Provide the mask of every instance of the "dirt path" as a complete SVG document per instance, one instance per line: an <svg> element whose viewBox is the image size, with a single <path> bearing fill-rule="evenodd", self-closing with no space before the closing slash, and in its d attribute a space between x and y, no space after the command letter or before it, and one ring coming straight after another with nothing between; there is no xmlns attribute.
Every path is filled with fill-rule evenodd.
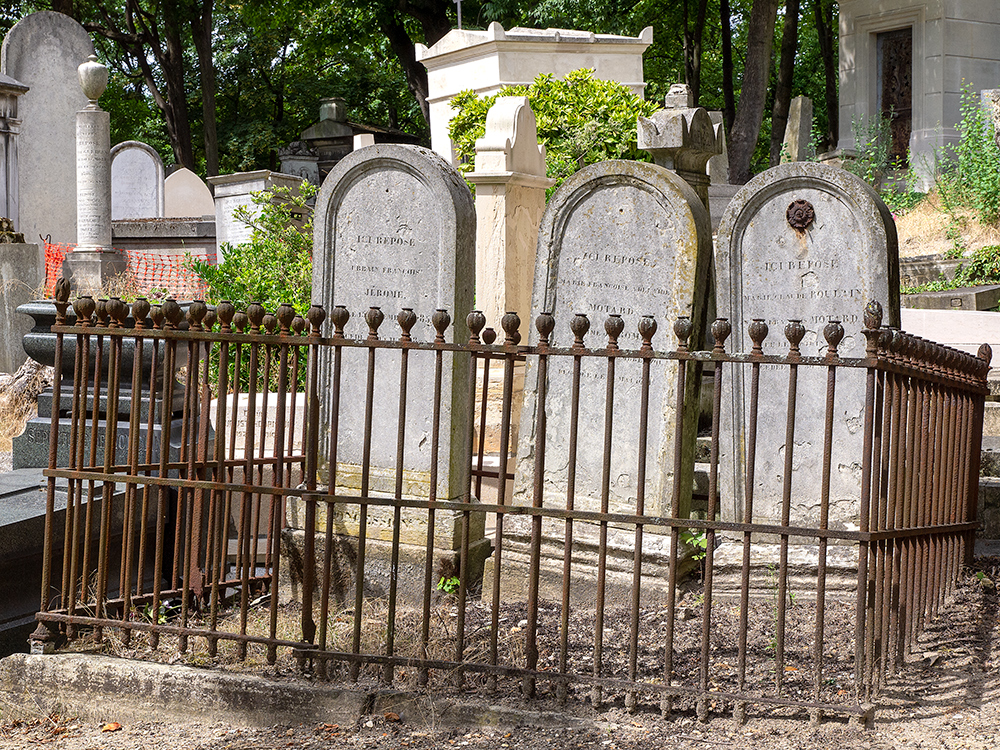
<svg viewBox="0 0 1000 750"><path fill-rule="evenodd" d="M979 558L976 563L982 577L970 573L949 605L920 640L920 650L886 688L873 729L866 730L842 720L829 720L813 728L806 717L764 717L762 708L743 726L737 726L727 715L700 725L691 714L679 714L667 720L650 713L629 714L617 706L595 714L586 704L570 709L566 715L579 721L577 728L529 727L442 729L406 726L393 715L364 717L357 725L277 726L265 729L240 729L216 723L163 724L153 722L116 727L64 717L26 716L0 724L0 748L54 747L75 750L106 748L110 750L231 748L242 750L265 748L368 748L375 750L422 748L514 748L522 750L677 748L688 750L715 748L819 749L828 750L887 750L894 748L994 749L1000 746L1000 656L997 585L1000 574L1000 558ZM498 702L525 709L555 710L543 702L526 705L513 695ZM474 695L466 695L468 701L480 700Z"/></svg>

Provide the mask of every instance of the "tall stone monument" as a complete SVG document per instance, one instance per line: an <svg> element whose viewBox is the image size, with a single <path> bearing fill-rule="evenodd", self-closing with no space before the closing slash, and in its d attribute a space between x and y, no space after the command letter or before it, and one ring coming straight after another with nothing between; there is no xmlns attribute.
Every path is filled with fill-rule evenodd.
<svg viewBox="0 0 1000 750"><path fill-rule="evenodd" d="M18 165L19 214L16 226L29 242L38 241L39 237L50 237L53 242L70 244L76 241L76 156L75 131L76 113L88 103L77 82L76 72L80 63L94 53L93 43L84 28L69 16L50 11L40 11L26 16L10 29L0 50L0 72L29 88L18 100L18 114L21 124L18 147Z"/></svg>
<svg viewBox="0 0 1000 750"><path fill-rule="evenodd" d="M786 354L790 348L783 331L789 319L800 320L805 331L799 348L803 356L819 356L827 352L823 329L831 319L842 322L845 334L837 350L841 357L864 356L863 309L870 299L882 303L885 325L900 325L897 233L890 212L870 186L844 170L820 164L805 162L780 165L759 175L738 192L721 220L716 253L718 311L732 323L730 351L749 352L753 345L747 330L754 319L764 320L770 330L762 346L765 354ZM841 369L837 378L830 497L830 528L855 528L858 521L866 377L863 369ZM793 525L816 525L823 476L822 436L824 431L827 373L824 367L800 367L798 373L791 517ZM763 367L760 373L760 401L753 492L753 520L762 523L780 523L783 487L788 369ZM741 521L745 503L750 399L749 371L743 367L731 368L725 394L721 480L724 519Z"/></svg>
<svg viewBox="0 0 1000 750"><path fill-rule="evenodd" d="M111 232L111 186L110 115L99 107L98 100L105 90L108 80L108 69L97 61L96 56L91 55L88 60L79 66L78 74L81 87L89 102L88 106L77 113L77 169L77 245L65 258L62 271L79 294L98 294L105 283L127 269L127 259L112 247Z"/></svg>
<svg viewBox="0 0 1000 750"><path fill-rule="evenodd" d="M575 343L570 324L577 313L587 314L591 329L584 342L589 347L606 347L605 321L617 315L623 327L616 340L621 349L640 349L639 324L644 315L653 315L659 327L652 346L660 352L677 348L672 326L679 315L692 318L692 341L701 341L709 299L708 281L712 254L710 219L701 198L680 177L663 167L639 162L608 161L586 167L565 181L550 199L540 227L531 313L552 312L556 325L550 343L559 348ZM608 361L589 357L581 362L579 409L580 438L573 477L569 472L569 441L573 391L572 365L564 362L549 367L545 388L547 421L542 502L545 507L566 508L568 488L575 482L574 507L579 510L600 511L604 490L604 433ZM674 451L677 425L677 363L660 359L651 365L645 509L648 514L670 513L674 484L680 489L682 513L689 509L697 418L696 375L689 374L682 443L682 473L675 477ZM641 364L636 360L616 362L610 466L614 468L607 487L610 513L636 513ZM533 503L540 375L536 360L529 359L526 369L513 502L524 506ZM504 590L515 596L523 594L530 533L530 520L508 517L504 527ZM633 530L609 529L608 575L622 594L631 586ZM542 579L561 587L563 552L562 520L542 523ZM643 551L661 562L645 569L665 586L670 536L646 531L651 540ZM597 546L598 525L579 522L574 525L574 550L578 560L592 560ZM573 581L591 579L597 572L591 563L575 567ZM573 596L589 596L592 590L578 585ZM539 336L533 325L524 334L535 343Z"/></svg>
<svg viewBox="0 0 1000 750"><path fill-rule="evenodd" d="M499 330L501 317L508 311L516 311L523 322L530 319L531 291L539 224L546 205L545 192L555 181L546 178L545 147L538 144L535 117L526 97L500 97L487 114L486 133L476 144L475 171L467 174L466 179L476 186L477 237L476 288L477 307L483 311L488 324Z"/></svg>
<svg viewBox="0 0 1000 750"><path fill-rule="evenodd" d="M414 341L432 342L437 334L432 323L436 309L446 309L453 319L444 334L448 342L467 342L466 316L472 307L475 254L475 212L470 191L455 169L432 151L415 146L377 145L347 154L326 177L317 199L314 224L313 297L327 308L326 336L336 333L337 305L342 305L351 316L342 329L347 338L367 339L373 319L366 321L366 315L374 306L384 319L376 331L380 339L399 340L402 331L396 317L406 309L412 312L409 331ZM408 395L401 465L397 462L401 357L397 350L377 351L370 445L366 447L366 399L368 352L360 347L342 349L337 434L323 434L320 457L336 493L356 496L365 488L371 496L392 497L399 478L404 498L451 500L469 497L469 383L471 364L468 355L443 353L440 441L434 456L433 398L415 398L435 383L435 353L411 351L408 356ZM335 525L341 543L350 545L363 529L369 546L364 579L375 587L388 592L389 550L393 529L392 508L369 506L364 525L359 504L337 503ZM423 581L424 549L427 539L427 511L403 508L401 523L401 586ZM454 564L461 545L463 514L438 511L435 515L435 560L445 556ZM324 347L320 360L321 424L331 426L334 386L333 349ZM483 515L474 513L469 574L475 578L490 547L483 537ZM301 503L290 500L289 523L299 534L308 533ZM326 508L317 509L315 533L326 529ZM336 465L329 465L330 447L336 441ZM437 460L437 485L431 487L432 463ZM366 450L370 456L368 471L363 464Z"/></svg>

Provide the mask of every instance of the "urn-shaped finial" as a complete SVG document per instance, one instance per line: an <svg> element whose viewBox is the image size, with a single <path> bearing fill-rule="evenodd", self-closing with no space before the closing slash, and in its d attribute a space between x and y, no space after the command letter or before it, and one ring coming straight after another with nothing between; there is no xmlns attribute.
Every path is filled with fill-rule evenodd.
<svg viewBox="0 0 1000 750"><path fill-rule="evenodd" d="M109 74L108 68L99 62L96 55L90 55L87 61L78 67L78 74L81 87L91 105L97 105L97 101L104 92L108 84Z"/></svg>

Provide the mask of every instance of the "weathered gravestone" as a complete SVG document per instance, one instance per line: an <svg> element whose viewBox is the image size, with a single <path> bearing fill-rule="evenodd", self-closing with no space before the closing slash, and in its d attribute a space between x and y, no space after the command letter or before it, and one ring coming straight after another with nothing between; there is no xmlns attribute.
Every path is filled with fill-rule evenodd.
<svg viewBox="0 0 1000 750"><path fill-rule="evenodd" d="M637 329L642 315L655 315L659 328L652 345L662 351L677 348L672 326L678 316L690 316L695 329L690 340L700 341L707 311L711 239L708 213L690 185L666 168L639 162L609 161L587 167L569 178L554 194L542 219L537 250L532 313L552 312L556 325L550 341L562 348L575 342L569 325L577 312L586 314L592 326L584 344L602 348L609 340L603 329L608 315L620 315L624 328L617 341L622 349L638 349L642 341ZM670 513L674 482L681 488L684 508L690 501L696 422L696 399L691 398L685 411L682 474L674 477L677 362L659 360L652 363L645 499L646 514ZM585 358L582 362L574 505L577 510L601 510L607 359ZM616 365L609 512L636 513L637 436L639 429L641 363L622 359ZM546 507L567 508L569 438L572 389L572 363L563 358L549 364L546 405L547 425L543 503ZM532 505L539 381L537 362L530 358L526 370L513 503ZM511 595L524 594L530 519L508 518L504 527L503 589ZM633 529L610 528L608 570L613 598L628 591L631 584ZM562 583L563 521L543 521L542 592L553 597ZM574 524L575 582L587 583L596 573L597 524ZM648 528L644 556L653 556L662 564L645 566L646 573L666 584L669 535ZM574 597L588 598L593 592L589 585L574 585ZM528 339L534 344L539 338L532 322ZM688 384L695 385L697 378L689 375Z"/></svg>
<svg viewBox="0 0 1000 750"><path fill-rule="evenodd" d="M40 11L26 16L11 28L4 40L0 56L0 72L29 87L18 102L21 125L18 146L18 168L19 212L17 228L31 242L42 236L50 236L54 243L72 243L76 241L76 148L75 141L76 113L88 104L78 82L77 69L95 51L90 37L80 24L68 16L50 11Z"/></svg>
<svg viewBox="0 0 1000 750"><path fill-rule="evenodd" d="M808 160L810 156L810 150L814 151L812 139L813 104L811 98L804 96L798 96L791 101L784 135L781 158L781 162L799 162Z"/></svg>
<svg viewBox="0 0 1000 750"><path fill-rule="evenodd" d="M396 315L410 307L417 318L410 332L414 341L432 342L436 335L431 319L437 309L446 309L453 318L445 337L450 342L467 342L465 318L472 306L475 253L475 215L470 191L456 171L434 152L416 146L378 145L348 154L328 175L318 195L315 214L313 297L327 308L326 334L334 333L335 305L343 305L350 314L344 333L350 338L366 338L370 329L364 318L370 307L379 307L386 318L378 330L379 338L399 340L401 330ZM469 357L447 353L443 355L442 394L436 499L452 501L469 495ZM410 351L408 365L408 393L403 450L403 496L426 499L431 495L433 399L436 354ZM358 495L362 487L368 350L345 347L342 362L336 466L326 466L338 494ZM398 465L396 460L401 355L396 349L376 352L375 396L370 449L370 494L382 497L394 496ZM412 595L422 590L427 511L403 508L400 538L403 543L399 584ZM364 578L378 590L388 591L393 509L373 506L367 509L368 556ZM462 513L435 512L435 559L445 556L454 561L461 544ZM320 359L321 424L330 426L334 383L332 349L325 348ZM474 513L469 573L475 575L490 547L483 537L483 515ZM336 504L336 533L353 538L360 530L359 505ZM304 514L299 503L290 503L291 525L302 530ZM327 460L332 437L328 430L321 442L321 461ZM317 533L326 529L325 507L317 513Z"/></svg>
<svg viewBox="0 0 1000 750"><path fill-rule="evenodd" d="M150 145L137 141L128 141L115 145L111 150L111 220L159 218L164 217L164 167L159 154Z"/></svg>
<svg viewBox="0 0 1000 750"><path fill-rule="evenodd" d="M716 253L718 315L730 318L733 330L727 350L748 353L754 346L747 329L754 319L764 319L770 330L762 346L765 354L786 354L790 348L783 329L790 319L800 320L806 331L799 348L804 357L827 353L823 329L830 320L840 320L846 333L837 350L841 357L864 356L863 308L870 299L882 303L885 324L899 326L899 283L897 235L889 210L870 186L842 169L806 162L780 165L757 176L736 194L721 220ZM856 529L859 517L866 376L864 370L842 368L837 377L830 484L830 528ZM792 525L815 526L819 523L827 376L826 367L798 367L790 517ZM779 525L782 515L788 367L761 366L752 511L753 522ZM744 519L750 400L750 371L744 367L728 368L723 414L720 479L723 519L740 521Z"/></svg>

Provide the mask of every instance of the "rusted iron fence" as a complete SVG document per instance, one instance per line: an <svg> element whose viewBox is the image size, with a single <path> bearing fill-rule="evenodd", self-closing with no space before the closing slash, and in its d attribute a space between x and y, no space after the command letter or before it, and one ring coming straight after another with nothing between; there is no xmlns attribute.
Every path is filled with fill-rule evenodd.
<svg viewBox="0 0 1000 750"><path fill-rule="evenodd" d="M516 316L506 315L498 342L479 312L468 316L469 341L448 343L449 314L434 314L435 340L413 341L414 314L404 309L392 334L376 307L366 313L367 338L345 337L346 309L334 310L331 336L322 335L326 312L315 305L303 321L287 304L274 312L192 303L185 316L177 303L74 300L77 324L65 326L68 288L59 286L53 413L66 415L52 430L42 596L35 641L38 648L113 629L128 642L142 636L151 648L169 636L183 653L195 637L214 656L225 642L242 659L250 648L265 650L268 661L293 656L304 671L322 678L427 684L480 682L486 690L519 683L523 695L588 696L594 702L622 700L629 709L653 700L662 710L733 711L742 719L751 704L854 716L868 715L881 687L946 600L972 550L988 346L975 357L883 327L877 304L865 310L866 356L841 359L836 349L845 332L837 321L826 327L826 356L809 358L798 351L803 327L793 320L773 355L761 346L769 332L760 320L751 325L752 352L728 353L729 322L714 322L712 351L689 351L690 321L673 324L673 350L657 348L655 319L642 318L639 349L620 349L621 318L609 318L599 347L585 345L590 321L539 316L537 344L524 345ZM507 481L483 488L483 435L488 369L468 367L470 437L466 454L470 492L456 499L436 496L441 425L442 371L453 356L504 368L497 477L514 477L509 461L514 367L526 358L545 382L546 369L562 362L578 375L583 362L595 361L612 374L595 394L577 387L570 400L614 399L616 363L637 362L642 410L638 426L617 430L611 406L605 424L572 423L569 456L545 455L546 392L539 389L531 502L512 504ZM789 373L787 424L795 425L796 372L809 367L827 373L826 430L810 437L824 459L824 486L797 489L820 494L820 515L812 526L791 526L787 490L782 523L756 523L753 509L754 459L778 446L755 444L761 368ZM358 491L336 485L340 381L367 375L341 372L341 356L352 348L368 353L364 447L369 451L372 419L391 419L404 446L404 409L428 408L433 414L431 480L425 497L404 494L400 454L394 494L369 492L367 465ZM676 377L677 419L683 421L685 384L699 362L714 364L707 507L701 517L681 517L679 486L670 498L644 498L649 410L648 392L655 377ZM568 462L572 478L577 444L595 433L608 453L613 439L634 446L637 495L629 512L577 509L572 487L559 505L543 499L545 473ZM830 528L828 487L838 379L851 369L867 378L859 462L858 529ZM750 382L747 485L740 518L721 518L719 499L721 395L738 367ZM289 561L281 552L287 502L300 502L305 515L297 624L290 635L279 623L288 613L277 594ZM388 584L374 596L366 580L366 513L378 510L393 514ZM404 601L400 576L401 513L422 514L427 521L415 597ZM527 523L526 601L500 596L508 543L504 524ZM349 506L360 513L345 600L335 597L335 510ZM435 514L455 514L460 529L456 580L441 593L435 562ZM627 553L630 594L617 604L604 600L610 582L608 534L622 532L634 540ZM775 595L763 603L750 597L752 551L763 544L778 545L780 563L771 571ZM794 601L788 565L789 542L814 549L817 562L806 605ZM543 527L560 528L561 592L550 597L540 584ZM484 514L493 540L492 563L482 581L470 579L470 531ZM854 590L846 600L827 591L828 555L834 546L851 555ZM716 547L723 538L743 549L739 583L724 592L716 582ZM393 360L400 380L398 405L379 398L376 364ZM597 531L597 560L579 560L574 546L584 526ZM422 357L432 362L432 382L407 383L408 365ZM332 352L334 382L318 383L318 354ZM550 337L556 326L572 327L574 344L557 348ZM74 382L61 380L61 357L75 357ZM570 596L579 575L590 581L584 603ZM319 423L321 395L334 403L329 425ZM69 466L55 465L60 441L69 441ZM650 599L646 576L656 573L665 584ZM695 559L703 572L685 581L683 565ZM680 436L668 460L679 466L683 453ZM108 539L121 536L121 553L112 559ZM318 455L325 430L330 455ZM181 382L170 376L182 361Z"/></svg>

